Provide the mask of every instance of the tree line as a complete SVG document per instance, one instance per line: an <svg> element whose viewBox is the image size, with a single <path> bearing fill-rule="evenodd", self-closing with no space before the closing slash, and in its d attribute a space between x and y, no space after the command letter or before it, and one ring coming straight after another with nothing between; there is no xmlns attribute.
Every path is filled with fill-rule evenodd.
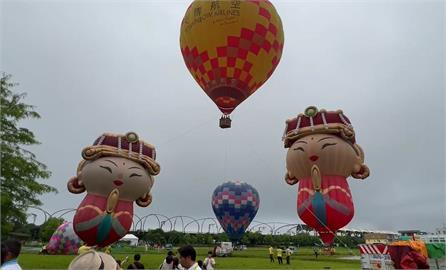
<svg viewBox="0 0 446 270"><path fill-rule="evenodd" d="M132 231L130 232L146 243L153 245L159 245L164 246L168 244L175 246L179 246L188 244L202 246L212 246L220 242L226 242L230 241L225 233L220 233L216 234L210 233L187 233L176 231L164 231L161 229L155 229L144 231ZM299 233L294 235L284 234L270 235L272 234L262 234L258 232L251 232L247 231L238 243L249 246L310 246L321 245L320 238L309 233ZM28 224L18 227L15 232L17 235L25 240L37 241L45 243L49 241L55 230L65 221L61 218L57 218L51 217L43 225ZM353 248L360 244L364 243L364 239L360 237L350 236L336 236L334 243L339 246Z"/></svg>
<svg viewBox="0 0 446 270"><path fill-rule="evenodd" d="M153 245L155 244L162 245L171 244L174 246L178 246L186 244L197 245L205 245L210 246L216 243L230 241L225 233L211 234L213 233L186 233L175 231L164 232L162 229L153 229L155 230L141 231L137 231L131 232L134 234L141 240ZM262 245L267 246L308 246L321 245L320 237L306 233L299 233L294 235L284 234L276 235L266 234L262 234L258 232L246 232L239 242L239 244L250 246L258 246ZM340 246L344 246L352 248L364 242L363 238L348 235L344 236L336 236L334 243Z"/></svg>

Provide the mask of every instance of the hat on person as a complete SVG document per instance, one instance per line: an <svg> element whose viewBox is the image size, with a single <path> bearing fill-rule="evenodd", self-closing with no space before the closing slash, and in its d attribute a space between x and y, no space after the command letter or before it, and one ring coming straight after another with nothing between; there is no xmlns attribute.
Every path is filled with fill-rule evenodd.
<svg viewBox="0 0 446 270"><path fill-rule="evenodd" d="M119 266L114 258L111 256L102 252L98 252L91 250L80 255L73 259L69 265L68 270L97 270L101 269L106 270L115 270L119 269Z"/></svg>

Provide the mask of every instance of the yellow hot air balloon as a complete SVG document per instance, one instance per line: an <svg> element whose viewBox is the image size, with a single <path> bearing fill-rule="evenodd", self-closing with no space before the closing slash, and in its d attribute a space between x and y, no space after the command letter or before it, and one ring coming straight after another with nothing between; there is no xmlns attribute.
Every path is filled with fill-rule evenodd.
<svg viewBox="0 0 446 270"><path fill-rule="evenodd" d="M273 73L281 58L284 41L284 37L281 20L273 5L268 0L224 1L214 0L210 1L196 0L188 8L181 24L180 46L187 67L199 85L224 114L220 122L220 127L225 128L230 126L229 114L242 102L257 90Z"/></svg>

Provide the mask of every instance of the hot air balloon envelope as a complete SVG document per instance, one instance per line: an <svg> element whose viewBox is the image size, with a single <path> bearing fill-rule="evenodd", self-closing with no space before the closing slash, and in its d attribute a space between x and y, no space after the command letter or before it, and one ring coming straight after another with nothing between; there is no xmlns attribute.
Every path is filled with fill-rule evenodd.
<svg viewBox="0 0 446 270"><path fill-rule="evenodd" d="M226 182L215 189L212 196L212 208L219 222L229 238L233 241L239 241L254 218L258 210L260 201L258 191L247 183L239 182Z"/></svg>
<svg viewBox="0 0 446 270"><path fill-rule="evenodd" d="M83 159L79 165L77 171L77 176L71 178L67 185L69 191L76 194L86 191L86 195L78 207L73 219L74 229L77 235L89 246L105 247L117 241L127 234L132 223L133 217L133 202L142 207L146 207L151 204L152 198L150 192L154 182L154 175L159 174L160 168L155 159L155 147L139 139L136 133L130 132L124 135L105 133L95 140L92 146L86 147L82 152Z"/></svg>
<svg viewBox="0 0 446 270"><path fill-rule="evenodd" d="M72 254L77 254L80 244L80 239L75 233L73 228L73 224L66 221L58 227L51 237L46 247L49 254L61 254L65 255Z"/></svg>
<svg viewBox="0 0 446 270"><path fill-rule="evenodd" d="M180 45L185 64L196 81L204 91L213 101L224 115L228 115L242 102L252 94L267 81L277 66L281 58L284 41L284 37L281 20L273 5L266 0L230 1L204 1L196 0L188 8L181 25ZM226 127L231 124L226 120L221 120Z"/></svg>
<svg viewBox="0 0 446 270"><path fill-rule="evenodd" d="M284 137L285 147L289 148L286 161L287 165L286 182L292 185L299 182L297 204L297 211L301 220L318 232L323 242L327 245L332 244L337 230L347 225L353 217L354 213L353 199L346 178L350 176L363 179L369 176L369 169L364 163L364 154L361 148L356 142L355 133L349 119L345 116L341 110L333 111L319 110L312 105L306 109L304 114L300 114L295 118L287 121Z"/></svg>

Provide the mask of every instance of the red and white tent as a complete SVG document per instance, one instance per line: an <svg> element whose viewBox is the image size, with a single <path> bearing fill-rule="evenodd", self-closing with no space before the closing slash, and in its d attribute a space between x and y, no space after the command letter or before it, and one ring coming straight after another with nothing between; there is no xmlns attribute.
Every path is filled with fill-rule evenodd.
<svg viewBox="0 0 446 270"><path fill-rule="evenodd" d="M363 270L376 269L383 269L388 270L393 269L393 263L390 256L388 246L384 244L360 244L359 249L361 256L361 265Z"/></svg>
<svg viewBox="0 0 446 270"><path fill-rule="evenodd" d="M359 247L360 253L363 254L389 254L388 251L388 246L384 244L360 244Z"/></svg>

